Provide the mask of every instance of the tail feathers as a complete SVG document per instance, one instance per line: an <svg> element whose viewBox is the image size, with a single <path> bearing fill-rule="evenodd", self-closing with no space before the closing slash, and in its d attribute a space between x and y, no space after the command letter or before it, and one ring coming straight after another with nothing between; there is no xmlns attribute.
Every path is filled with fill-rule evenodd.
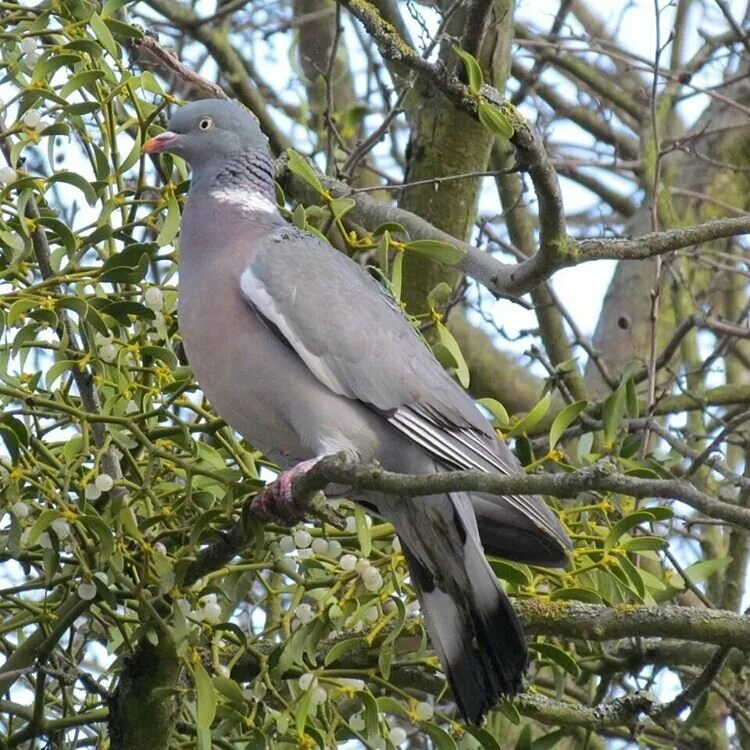
<svg viewBox="0 0 750 750"><path fill-rule="evenodd" d="M426 626L464 720L476 725L501 695L511 696L519 691L527 663L527 646L521 624L508 599L500 588L478 545L468 538L464 546L465 577L463 581L451 580L444 573L440 582L411 550L403 547L414 587L421 604Z"/></svg>
<svg viewBox="0 0 750 750"><path fill-rule="evenodd" d="M523 563L562 568L568 564L568 551L572 544L560 522L539 496L496 497L480 493L471 493L471 500L482 544L487 554ZM527 512L528 507L534 512ZM545 523L538 523L539 518Z"/></svg>

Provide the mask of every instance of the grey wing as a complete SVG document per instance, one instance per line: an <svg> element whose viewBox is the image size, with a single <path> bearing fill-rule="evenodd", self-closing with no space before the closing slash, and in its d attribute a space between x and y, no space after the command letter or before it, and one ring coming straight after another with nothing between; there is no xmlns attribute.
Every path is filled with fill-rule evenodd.
<svg viewBox="0 0 750 750"><path fill-rule="evenodd" d="M248 303L294 350L320 382L339 395L362 401L380 412L396 429L424 448L446 468L518 473L519 464L466 394L442 368L393 301L359 265L318 238L289 226L271 234L255 248L255 257L241 277L241 292ZM547 533L562 540L565 536L557 521L540 498L518 496L496 501L511 504Z"/></svg>
<svg viewBox="0 0 750 750"><path fill-rule="evenodd" d="M256 250L254 261L245 269L240 282L243 297L295 351L320 381L335 393L367 403L382 413L394 426L452 468L493 468L506 472L517 471L517 466L492 450L494 431L475 406L435 359L395 303L360 266L314 236L300 233L289 227L272 234Z"/></svg>

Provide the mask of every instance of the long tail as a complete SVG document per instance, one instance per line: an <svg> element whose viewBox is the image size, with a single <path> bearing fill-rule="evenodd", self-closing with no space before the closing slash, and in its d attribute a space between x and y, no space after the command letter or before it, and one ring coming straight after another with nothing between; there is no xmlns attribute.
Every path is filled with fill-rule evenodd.
<svg viewBox="0 0 750 750"><path fill-rule="evenodd" d="M476 725L501 695L514 695L519 690L527 663L527 646L521 624L508 599L500 587L482 552L469 498L458 493L450 496L443 495L403 500L395 513L388 513L400 536L415 591L420 601L427 628L463 718Z"/></svg>

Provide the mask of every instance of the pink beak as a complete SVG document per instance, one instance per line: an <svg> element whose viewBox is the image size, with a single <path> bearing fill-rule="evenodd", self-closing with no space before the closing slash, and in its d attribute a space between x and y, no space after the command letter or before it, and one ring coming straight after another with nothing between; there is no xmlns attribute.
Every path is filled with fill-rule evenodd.
<svg viewBox="0 0 750 750"><path fill-rule="evenodd" d="M179 138L179 134L170 131L166 131L146 141L142 147L142 151L148 154L153 154L168 151L171 145Z"/></svg>

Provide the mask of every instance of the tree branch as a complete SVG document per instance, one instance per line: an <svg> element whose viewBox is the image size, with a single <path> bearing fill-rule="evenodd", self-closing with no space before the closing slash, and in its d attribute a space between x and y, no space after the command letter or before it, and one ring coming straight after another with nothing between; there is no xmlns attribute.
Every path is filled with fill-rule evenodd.
<svg viewBox="0 0 750 750"><path fill-rule="evenodd" d="M306 474L296 479L293 486L295 496L301 503L330 484L344 485L356 490L381 491L391 495L412 497L459 491L484 492L500 496L543 494L559 497L572 497L581 492L596 490L614 492L637 498L660 498L678 500L708 516L726 521L750 529L750 510L712 497L700 491L690 483L680 479L649 479L617 473L613 464L605 460L589 468L563 473L522 474L509 476L471 471L454 471L429 475L407 475L387 471L376 465L359 465L342 453L324 457Z"/></svg>

